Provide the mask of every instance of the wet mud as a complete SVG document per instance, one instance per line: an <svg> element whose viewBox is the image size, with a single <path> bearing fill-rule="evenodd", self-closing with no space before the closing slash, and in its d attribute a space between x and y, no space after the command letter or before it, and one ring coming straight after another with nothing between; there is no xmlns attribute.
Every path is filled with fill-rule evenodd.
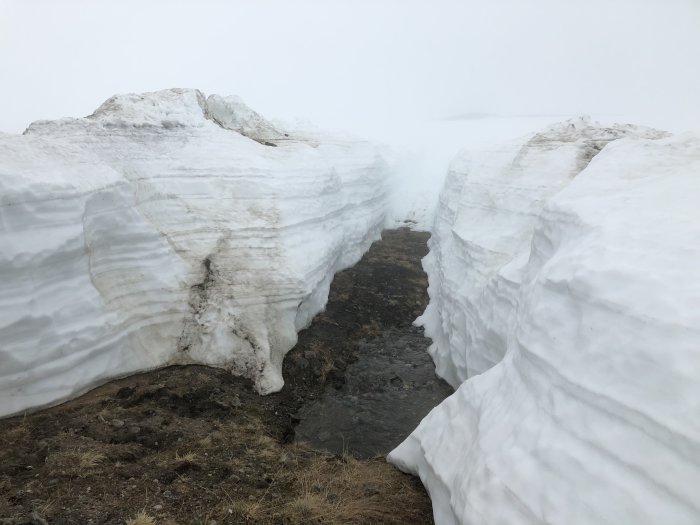
<svg viewBox="0 0 700 525"><path fill-rule="evenodd" d="M304 341L323 339L319 334L327 324L337 323L349 333L334 343L342 347L348 345L345 369L325 387L319 398L306 401L296 415L295 440L338 454L348 453L361 458L385 455L402 441L431 409L452 393L451 387L435 376L433 363L427 352L430 341L423 336L423 330L411 324L427 303L427 282L419 261L426 252L426 233L400 230L385 232L382 241L375 244L361 262L334 281L329 304L322 323L312 325L303 337Z"/></svg>

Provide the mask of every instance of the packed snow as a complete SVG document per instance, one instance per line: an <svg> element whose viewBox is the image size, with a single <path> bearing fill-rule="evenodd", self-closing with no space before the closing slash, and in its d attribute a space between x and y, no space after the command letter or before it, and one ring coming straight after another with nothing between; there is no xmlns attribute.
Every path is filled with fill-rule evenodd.
<svg viewBox="0 0 700 525"><path fill-rule="evenodd" d="M425 262L430 281L430 305L420 320L434 341L431 351L440 374L459 389L428 415L417 428L388 458L400 468L420 475L433 500L436 524L589 524L654 523L695 524L700 522L700 418L700 215L700 137L690 134L674 136L629 126L602 127L586 121L572 121L475 156L465 154L455 159L441 196L430 253Z"/></svg>
<svg viewBox="0 0 700 525"><path fill-rule="evenodd" d="M532 235L540 214L548 199L567 185L607 143L625 136L660 138L661 132L633 126L602 127L591 123L588 117L552 125L543 131L474 151L472 145L453 161L444 186L434 224L434 237L430 243L431 250L424 263L430 278L430 305L417 323L425 325L426 333L434 342L430 349L439 374L455 387L471 376L487 370L502 359L506 351L508 331L501 328L512 323L524 267L528 264Z"/></svg>
<svg viewBox="0 0 700 525"><path fill-rule="evenodd" d="M385 221L387 164L379 146L320 134L309 140L303 133L274 126L234 97L206 96L196 90L174 90L112 97L87 118L34 122L23 135L0 135L0 416L63 400L110 378L174 363L202 363L229 368L234 373L252 378L261 394L282 388L281 364L284 354L295 345L297 334L325 304L334 272L355 263L380 233Z"/></svg>

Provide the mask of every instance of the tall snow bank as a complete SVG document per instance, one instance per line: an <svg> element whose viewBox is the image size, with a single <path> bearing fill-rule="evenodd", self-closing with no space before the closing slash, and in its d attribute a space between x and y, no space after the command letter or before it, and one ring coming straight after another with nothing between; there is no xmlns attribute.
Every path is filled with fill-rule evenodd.
<svg viewBox="0 0 700 525"><path fill-rule="evenodd" d="M272 125L233 97L205 96L197 90L175 90L111 97L90 117L33 123L22 136L0 134L0 393L0 416L67 398L107 378L173 363L204 363L224 367L253 379L262 394L282 387L281 364L284 354L296 343L296 335L325 304L333 273L354 263L377 237L385 220L385 161L373 144L324 136L308 142Z"/></svg>
<svg viewBox="0 0 700 525"><path fill-rule="evenodd" d="M455 161L442 197L437 230L427 263L431 284L431 304L423 319L437 343L433 353L441 371L455 384L478 372L428 415L408 439L390 454L390 460L405 470L418 473L431 493L437 523L542 524L698 523L700 519L700 418L700 230L700 138L688 135L653 140L659 134L628 128L603 129L572 123L495 151L481 159ZM607 145L580 174L589 156L586 144L602 135L606 139L628 135Z"/></svg>
<svg viewBox="0 0 700 525"><path fill-rule="evenodd" d="M429 350L436 364L438 373L456 388L469 377L487 370L503 358L507 348L508 326L513 325L523 272L528 263L533 232L547 199L568 185L606 144L625 136L655 138L663 136L658 131L632 126L603 127L584 117L550 126L545 131L482 149L477 154L467 149L452 162L441 195L435 219L429 253L423 262L430 279L430 304L418 323L424 325L427 334L434 341Z"/></svg>

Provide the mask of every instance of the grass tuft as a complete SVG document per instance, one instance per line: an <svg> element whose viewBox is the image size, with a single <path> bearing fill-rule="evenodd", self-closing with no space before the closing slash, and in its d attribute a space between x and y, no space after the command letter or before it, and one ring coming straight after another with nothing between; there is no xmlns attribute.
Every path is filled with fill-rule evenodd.
<svg viewBox="0 0 700 525"><path fill-rule="evenodd" d="M181 455L176 451L175 457L175 461L185 463L195 463L197 459L197 453L193 451L189 451Z"/></svg>
<svg viewBox="0 0 700 525"><path fill-rule="evenodd" d="M126 520L126 525L156 525L156 519L146 513L142 511L138 513L133 518Z"/></svg>
<svg viewBox="0 0 700 525"><path fill-rule="evenodd" d="M79 459L79 464L81 469L85 469L94 468L98 466L102 461L106 459L105 455L101 453L93 451L87 451L80 454Z"/></svg>

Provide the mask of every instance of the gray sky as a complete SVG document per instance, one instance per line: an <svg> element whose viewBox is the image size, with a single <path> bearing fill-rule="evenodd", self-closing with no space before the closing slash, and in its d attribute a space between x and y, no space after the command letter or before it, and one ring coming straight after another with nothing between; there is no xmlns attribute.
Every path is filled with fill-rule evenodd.
<svg viewBox="0 0 700 525"><path fill-rule="evenodd" d="M429 118L468 113L527 114L559 114L586 113L642 117L683 128L700 128L700 0L443 0L421 1L402 0L194 1L162 0L0 0L0 131L20 132L34 119L87 115L113 93L147 91L171 87L197 87L208 93L239 94L255 109L270 117L304 117L323 126L354 130L400 127Z"/></svg>

